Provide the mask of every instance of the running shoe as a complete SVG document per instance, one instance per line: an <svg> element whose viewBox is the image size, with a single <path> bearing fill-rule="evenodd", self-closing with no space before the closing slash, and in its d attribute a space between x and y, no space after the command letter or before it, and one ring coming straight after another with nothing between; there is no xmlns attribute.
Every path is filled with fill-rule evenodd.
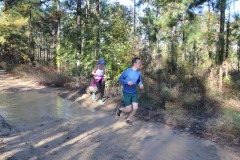
<svg viewBox="0 0 240 160"><path fill-rule="evenodd" d="M102 100L99 100L99 104L102 105L106 103Z"/></svg>
<svg viewBox="0 0 240 160"><path fill-rule="evenodd" d="M96 97L95 93L92 93L92 100L95 101Z"/></svg>
<svg viewBox="0 0 240 160"><path fill-rule="evenodd" d="M117 109L116 114L119 118L120 116L122 111L118 108L120 108L118 105Z"/></svg>
<svg viewBox="0 0 240 160"><path fill-rule="evenodd" d="M133 125L131 121L129 120L127 120L126 123L130 126L132 126Z"/></svg>

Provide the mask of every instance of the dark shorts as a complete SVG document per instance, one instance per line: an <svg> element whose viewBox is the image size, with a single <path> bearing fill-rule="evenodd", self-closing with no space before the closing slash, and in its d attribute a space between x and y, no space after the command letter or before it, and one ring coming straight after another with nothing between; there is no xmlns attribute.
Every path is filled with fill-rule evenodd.
<svg viewBox="0 0 240 160"><path fill-rule="evenodd" d="M132 104L132 102L138 103L138 94L136 93L123 93L123 97L125 105L126 106L128 106Z"/></svg>

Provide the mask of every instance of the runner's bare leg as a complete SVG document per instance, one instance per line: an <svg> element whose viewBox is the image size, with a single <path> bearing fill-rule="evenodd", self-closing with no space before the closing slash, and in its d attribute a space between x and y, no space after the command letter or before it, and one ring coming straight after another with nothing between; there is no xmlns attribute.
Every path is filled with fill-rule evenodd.
<svg viewBox="0 0 240 160"><path fill-rule="evenodd" d="M133 102L132 105L132 109L127 119L128 120L132 120L132 119L136 113L136 112L138 108L138 103Z"/></svg>

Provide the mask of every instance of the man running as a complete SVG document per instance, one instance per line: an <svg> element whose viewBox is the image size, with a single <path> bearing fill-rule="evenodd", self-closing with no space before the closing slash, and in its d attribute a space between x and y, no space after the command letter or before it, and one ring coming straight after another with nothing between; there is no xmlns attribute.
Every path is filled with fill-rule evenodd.
<svg viewBox="0 0 240 160"><path fill-rule="evenodd" d="M123 90L122 88L124 103L125 103L125 107L118 107L117 112L116 111L117 116L120 116L121 112L130 112L126 122L128 125L132 125L132 123L131 121L134 115L135 115L138 108L138 95L136 87L138 84L141 89L145 88L144 87L142 81L140 69L141 65L141 61L139 57L134 57L132 60L132 64L133 66L127 69L123 72L119 78L119 80L123 85Z"/></svg>

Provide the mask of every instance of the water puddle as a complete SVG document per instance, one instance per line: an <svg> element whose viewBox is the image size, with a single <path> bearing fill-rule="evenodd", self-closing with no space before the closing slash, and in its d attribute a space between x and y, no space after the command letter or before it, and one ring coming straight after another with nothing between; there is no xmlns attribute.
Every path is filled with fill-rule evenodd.
<svg viewBox="0 0 240 160"><path fill-rule="evenodd" d="M13 124L23 124L21 123L33 124L38 123L48 118L55 119L69 119L78 117L90 112L87 109L81 108L79 104L60 97L50 93L45 93L25 92L20 93L0 93L0 114L8 123Z"/></svg>
<svg viewBox="0 0 240 160"><path fill-rule="evenodd" d="M6 72L5 70L0 69L0 75L3 74L7 73Z"/></svg>

